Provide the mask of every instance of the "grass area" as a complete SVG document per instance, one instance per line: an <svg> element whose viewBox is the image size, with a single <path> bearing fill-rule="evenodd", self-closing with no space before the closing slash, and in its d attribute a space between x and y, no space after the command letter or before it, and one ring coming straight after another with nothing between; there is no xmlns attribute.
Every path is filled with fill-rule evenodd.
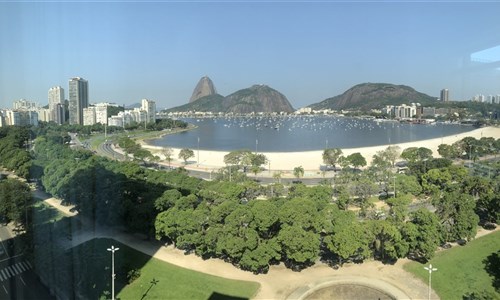
<svg viewBox="0 0 500 300"><path fill-rule="evenodd" d="M222 278L193 271L178 267L153 258L147 261L145 265L141 268L141 276L129 285L125 286L117 296L122 299L243 299L248 299L255 295L259 287L259 283L231 280ZM144 254L135 252L133 255L140 258Z"/></svg>
<svg viewBox="0 0 500 300"><path fill-rule="evenodd" d="M49 222L57 222L61 220L66 216L58 210L51 206L47 204L40 199L35 197L38 201L33 204L32 216L33 222L37 225Z"/></svg>
<svg viewBox="0 0 500 300"><path fill-rule="evenodd" d="M496 296L496 299L500 299L499 286L496 292L493 283L494 278L487 271L485 267L485 262L490 258L500 249L500 230L472 241L464 246L458 246L445 251L438 252L434 258L425 265L431 264L439 270L432 273L432 287L441 299L461 299L466 293L486 291ZM404 269L414 274L425 282L428 283L428 271L424 270L424 265L416 262L412 262L404 265Z"/></svg>
<svg viewBox="0 0 500 300"><path fill-rule="evenodd" d="M153 258L116 241L102 238L94 239L69 249L64 249L60 235L53 232L57 228L52 227L51 231L41 236L37 241L38 246L34 260L35 267L45 283L55 290L58 297L65 299L71 298L84 299L109 299L111 295L111 253L105 250L113 246L120 248L115 253L115 291L117 299L217 299L247 299L255 295L259 287L258 283L230 280L193 271L181 268ZM127 285L127 274L132 270L140 270L140 277L131 283ZM41 243L42 237L48 237Z"/></svg>

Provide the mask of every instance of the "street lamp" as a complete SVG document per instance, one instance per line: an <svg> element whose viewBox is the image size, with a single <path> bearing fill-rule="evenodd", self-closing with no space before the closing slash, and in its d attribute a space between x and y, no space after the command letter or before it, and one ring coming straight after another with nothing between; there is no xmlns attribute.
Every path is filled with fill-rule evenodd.
<svg viewBox="0 0 500 300"><path fill-rule="evenodd" d="M470 144L469 147L469 166L472 166L472 160L471 162L472 158L472 144Z"/></svg>
<svg viewBox="0 0 500 300"><path fill-rule="evenodd" d="M428 267L424 267L425 270L428 270L429 274L429 284L428 299L430 300L431 298L431 284L432 272L438 271L437 270L437 268L433 268L431 263Z"/></svg>
<svg viewBox="0 0 500 300"><path fill-rule="evenodd" d="M111 248L107 248L107 251L110 251L112 254L112 276L111 274L112 282L112 300L115 300L115 295L114 282L115 278L114 267L114 253L120 249L118 248L113 247L115 246L111 246Z"/></svg>
<svg viewBox="0 0 500 300"><path fill-rule="evenodd" d="M197 166L199 166L199 149L200 139L198 136L197 142L198 142L197 146L198 144L197 153Z"/></svg>
<svg viewBox="0 0 500 300"><path fill-rule="evenodd" d="M393 176L394 188L394 198L396 198L396 176Z"/></svg>

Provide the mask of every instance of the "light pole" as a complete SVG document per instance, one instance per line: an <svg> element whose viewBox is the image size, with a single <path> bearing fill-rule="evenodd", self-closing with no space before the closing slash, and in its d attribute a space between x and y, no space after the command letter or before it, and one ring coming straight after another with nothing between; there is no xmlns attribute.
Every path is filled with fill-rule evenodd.
<svg viewBox="0 0 500 300"><path fill-rule="evenodd" d="M431 289L432 291L431 284L432 272L438 271L437 270L437 268L433 268L431 263L430 263L428 267L424 267L424 269L429 271L429 284L428 299L430 300L431 298Z"/></svg>
<svg viewBox="0 0 500 300"><path fill-rule="evenodd" d="M112 280L112 300L115 300L115 295L114 282L115 278L114 267L114 253L120 249L118 248L113 247L115 246L111 246L111 248L107 248L107 251L110 251L112 254L112 276L111 274Z"/></svg>
<svg viewBox="0 0 500 300"><path fill-rule="evenodd" d="M197 166L199 166L199 149L200 139L198 136L197 143Z"/></svg>
<svg viewBox="0 0 500 300"><path fill-rule="evenodd" d="M396 198L396 176L393 176L394 191L394 198Z"/></svg>
<svg viewBox="0 0 500 300"><path fill-rule="evenodd" d="M473 166L472 165L472 160L471 162L472 158L472 144L470 144L469 147L469 167Z"/></svg>
<svg viewBox="0 0 500 300"><path fill-rule="evenodd" d="M255 146L255 150L256 148L255 153L256 155L258 151L258 139L256 139Z"/></svg>

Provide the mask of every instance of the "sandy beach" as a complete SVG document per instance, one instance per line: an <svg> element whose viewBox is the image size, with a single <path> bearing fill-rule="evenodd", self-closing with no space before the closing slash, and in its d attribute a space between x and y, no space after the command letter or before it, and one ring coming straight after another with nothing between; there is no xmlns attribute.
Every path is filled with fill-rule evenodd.
<svg viewBox="0 0 500 300"><path fill-rule="evenodd" d="M261 152L266 156L269 161L269 165L265 166L268 173L280 170L283 171L289 171L298 166L302 166L306 172L319 174L321 165L323 165L322 158L322 154L323 150L315 151L293 152ZM440 157L437 151L439 145L444 143L449 145L466 137L472 137L479 139L482 137L492 137L496 139L500 138L500 127L483 127L461 134L425 140L398 144L394 144L403 150L410 147L425 147L432 150L434 157ZM192 149L195 153L195 157L188 161L188 167L206 170L211 170L220 168L225 166L223 158L230 151L213 151ZM356 148L350 148L342 149L344 156L358 152L370 163L374 154L378 151L386 149L389 145L383 145L379 146L375 146ZM149 145L143 141L141 145L163 159L164 157L161 153L162 147ZM178 157L179 149L173 148L173 163L177 165L183 163Z"/></svg>

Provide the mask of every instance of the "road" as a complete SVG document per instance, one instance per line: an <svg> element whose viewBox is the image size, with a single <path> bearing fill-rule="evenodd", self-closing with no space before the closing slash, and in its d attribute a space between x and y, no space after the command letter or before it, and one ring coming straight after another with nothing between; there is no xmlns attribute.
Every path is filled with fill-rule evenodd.
<svg viewBox="0 0 500 300"><path fill-rule="evenodd" d="M16 238L8 226L0 225L0 299L55 299L50 294L46 287L40 282L33 269L32 265L23 253L18 250Z"/></svg>
<svg viewBox="0 0 500 300"><path fill-rule="evenodd" d="M127 158L123 154L114 150L110 142L104 142L98 146L96 150L97 154L103 156L116 160L124 161ZM193 166L186 166L185 168L188 172L189 175L195 177L206 180L212 180L212 174L213 170L201 167ZM256 176L249 174L248 176L257 180L263 184L269 184L277 182L272 176L266 175L261 174ZM317 185L326 178L301 178L300 181L307 185ZM281 178L281 183L285 184L289 184L298 180L295 178ZM170 167L174 168L182 166L181 164L172 163ZM81 144L75 136L75 144ZM167 164L161 163L160 165L166 168L168 168Z"/></svg>

